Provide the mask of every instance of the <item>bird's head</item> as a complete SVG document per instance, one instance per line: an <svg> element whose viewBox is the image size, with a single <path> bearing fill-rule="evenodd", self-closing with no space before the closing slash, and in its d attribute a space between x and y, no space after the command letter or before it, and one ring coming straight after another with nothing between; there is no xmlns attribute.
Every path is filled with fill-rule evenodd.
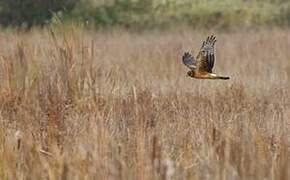
<svg viewBox="0 0 290 180"><path fill-rule="evenodd" d="M188 71L187 74L188 76L193 77L194 77L194 71Z"/></svg>

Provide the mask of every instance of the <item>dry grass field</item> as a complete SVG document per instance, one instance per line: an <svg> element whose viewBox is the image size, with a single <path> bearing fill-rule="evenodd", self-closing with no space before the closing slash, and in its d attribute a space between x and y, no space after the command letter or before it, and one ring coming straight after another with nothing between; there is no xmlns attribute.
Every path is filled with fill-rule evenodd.
<svg viewBox="0 0 290 180"><path fill-rule="evenodd" d="M268 30L227 32L214 32L217 36L217 59L214 71L222 75L228 75L232 78L228 81L196 80L186 76L187 69L181 62L182 52L194 49L196 54L204 38L213 32L190 31L129 33L125 31L95 32L74 27L37 30L26 32L0 32L0 179L47 179L51 180L92 179L129 179L133 180L170 179L187 179L202 180L206 179L247 180L283 180L290 179L290 130L290 30Z"/></svg>

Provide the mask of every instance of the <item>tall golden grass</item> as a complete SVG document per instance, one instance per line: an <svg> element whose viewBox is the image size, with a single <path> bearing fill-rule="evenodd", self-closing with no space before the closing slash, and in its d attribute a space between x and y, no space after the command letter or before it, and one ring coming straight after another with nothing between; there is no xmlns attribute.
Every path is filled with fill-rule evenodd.
<svg viewBox="0 0 290 180"><path fill-rule="evenodd" d="M182 65L180 56L186 51L194 49L196 54L204 38L213 32L203 32L187 30L176 32L156 32L136 34L123 31L95 32L74 27L39 30L22 33L0 33L0 179L161 179L290 179L289 156L290 96L290 30L269 30L230 32L217 32L217 58L214 72L232 77L229 81L194 80L186 76L186 67Z"/></svg>

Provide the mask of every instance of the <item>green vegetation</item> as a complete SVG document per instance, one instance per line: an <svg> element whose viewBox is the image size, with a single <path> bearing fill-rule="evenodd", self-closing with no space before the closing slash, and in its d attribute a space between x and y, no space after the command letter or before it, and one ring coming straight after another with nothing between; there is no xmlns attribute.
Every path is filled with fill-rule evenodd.
<svg viewBox="0 0 290 180"><path fill-rule="evenodd" d="M0 0L0 23L4 26L19 26L30 27L34 25L43 25L47 23L51 19L54 12L64 11L68 12L74 8L78 0L12 0L14 1L8 0Z"/></svg>
<svg viewBox="0 0 290 180"><path fill-rule="evenodd" d="M0 23L4 26L23 26L23 24L29 27L36 25L42 25L52 21L53 14L57 14L66 22L76 22L99 28L115 26L136 29L169 28L179 26L187 26L197 28L207 28L211 27L225 29L233 27L238 27L277 26L288 26L290 23L290 2L285 0L267 1L257 0L253 1L239 0L232 1L230 0L208 0L202 1L198 0L181 2L168 0L167 1L155 0L116 0L112 1L90 0L71 0L67 1L63 0L59 1L55 0L51 1L47 0L42 1L28 0L18 0L14 1L8 0L3 0L0 4Z"/></svg>
<svg viewBox="0 0 290 180"><path fill-rule="evenodd" d="M260 1L251 1L251 2L240 0L233 1L225 0L220 1L216 0L200 1L191 1L180 3L173 1L167 1L165 4L160 1L149 0L145 1L133 1L118 1L114 3L98 5L93 8L91 6L83 6L80 8L73 11L69 17L74 20L77 19L81 22L85 22L90 23L97 27L108 26L115 25L125 27L141 28L141 29L154 27L161 28L170 28L182 25L198 28L207 28L211 27L224 29L234 27L251 27L273 25L284 26L290 24L290 3L278 1L274 2Z"/></svg>

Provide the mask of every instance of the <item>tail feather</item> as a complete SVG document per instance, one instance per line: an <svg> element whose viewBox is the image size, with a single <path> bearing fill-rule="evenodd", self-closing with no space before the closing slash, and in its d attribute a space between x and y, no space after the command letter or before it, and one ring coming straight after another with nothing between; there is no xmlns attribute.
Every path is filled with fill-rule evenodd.
<svg viewBox="0 0 290 180"><path fill-rule="evenodd" d="M219 79L226 80L230 79L230 77L218 76L217 78Z"/></svg>
<svg viewBox="0 0 290 180"><path fill-rule="evenodd" d="M230 77L224 76L220 76L213 73L210 73L209 75L211 80L212 79L219 79L226 80L230 79Z"/></svg>

